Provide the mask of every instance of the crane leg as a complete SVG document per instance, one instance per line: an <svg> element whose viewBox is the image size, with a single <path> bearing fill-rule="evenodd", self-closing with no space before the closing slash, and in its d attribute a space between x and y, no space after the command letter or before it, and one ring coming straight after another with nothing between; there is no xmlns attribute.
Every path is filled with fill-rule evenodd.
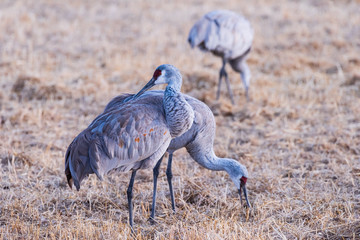
<svg viewBox="0 0 360 240"><path fill-rule="evenodd" d="M227 74L225 70L226 61L227 60L223 59L223 65L221 69L220 68L219 76L219 80L217 94L216 99L218 100L220 96L221 85L222 79L223 76L227 76Z"/></svg>
<svg viewBox="0 0 360 240"><path fill-rule="evenodd" d="M163 155L157 163L153 170L153 194L152 209L151 214L149 220L153 223L155 223L155 216L156 200L157 182L158 174L159 176L159 171L163 157L165 156Z"/></svg>
<svg viewBox="0 0 360 240"><path fill-rule="evenodd" d="M228 78L228 73L227 75L226 71L224 71L225 75L224 73L226 83L227 85L228 92L232 103L233 105L235 104L232 91L231 89L230 82Z"/></svg>
<svg viewBox="0 0 360 240"><path fill-rule="evenodd" d="M249 102L249 96L248 91L249 91L247 86L246 88L245 86L245 93L247 102Z"/></svg>
<svg viewBox="0 0 360 240"><path fill-rule="evenodd" d="M133 188L135 177L137 170L133 170L130 181L127 191L128 204L129 210L129 223L131 227L132 233L133 231L133 207L132 202L133 192L132 194Z"/></svg>
<svg viewBox="0 0 360 240"><path fill-rule="evenodd" d="M173 178L172 169L172 159L173 155L172 152L169 156L167 168L166 172L168 184L169 184L170 193L171 199L172 209L174 213L175 211L175 202L173 189L172 182L172 176Z"/></svg>
<svg viewBox="0 0 360 240"><path fill-rule="evenodd" d="M247 101L249 101L249 93L248 95L249 87L250 76L251 76L250 70L247 64L244 59L241 63L240 68L240 72L241 78L243 82L243 84L245 88L245 93Z"/></svg>

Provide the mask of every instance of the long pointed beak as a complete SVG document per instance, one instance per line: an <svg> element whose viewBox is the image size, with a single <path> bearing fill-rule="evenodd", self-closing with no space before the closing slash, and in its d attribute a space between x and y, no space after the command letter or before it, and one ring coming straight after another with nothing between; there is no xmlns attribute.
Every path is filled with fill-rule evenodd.
<svg viewBox="0 0 360 240"><path fill-rule="evenodd" d="M153 78L137 93L138 94L133 95L132 99L134 99L140 96L147 90L154 86L155 86L155 79Z"/></svg>
<svg viewBox="0 0 360 240"><path fill-rule="evenodd" d="M243 190L245 198L247 205L247 207L251 208L251 206L248 199L247 190L245 185L241 185L240 188L239 190L238 188L238 193L239 191L241 206L242 204L242 195L241 190Z"/></svg>

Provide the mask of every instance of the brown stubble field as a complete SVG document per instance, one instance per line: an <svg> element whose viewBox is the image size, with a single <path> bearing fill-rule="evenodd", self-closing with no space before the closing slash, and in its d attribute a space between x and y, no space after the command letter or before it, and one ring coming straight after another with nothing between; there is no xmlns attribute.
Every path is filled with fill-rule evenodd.
<svg viewBox="0 0 360 240"><path fill-rule="evenodd" d="M80 192L69 189L64 174L64 155L67 147L75 136L88 125L112 97L125 92L135 93L149 80L155 68L162 63L171 63L181 70L184 79L182 91L207 103L213 111L217 122L215 149L217 156L234 158L246 165L251 177L248 182L249 199L253 206L250 212L241 206L236 189L226 173L209 171L196 164L183 149L175 153L173 167L177 213L172 213L165 173L165 163L162 167L158 188L157 224L152 225L148 222L152 193L152 170L139 171L134 188L135 234L137 239L360 239L360 1L285 1L265 0L243 1L171 1L47 1L23 1L1 0L0 8L0 239L130 239L126 190L131 174L113 174L101 182L93 175L83 182ZM237 104L231 106L224 84L220 101L215 100L218 73L221 63L220 59L190 48L186 41L188 32L193 23L206 12L220 7L244 13L255 29L254 43L248 62L252 72L250 91L251 101L246 102L240 76L228 68Z"/></svg>

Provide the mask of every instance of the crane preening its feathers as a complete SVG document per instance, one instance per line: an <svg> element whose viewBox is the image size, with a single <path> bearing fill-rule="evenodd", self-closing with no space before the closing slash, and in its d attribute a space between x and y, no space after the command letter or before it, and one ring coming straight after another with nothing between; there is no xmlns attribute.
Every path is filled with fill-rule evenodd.
<svg viewBox="0 0 360 240"><path fill-rule="evenodd" d="M233 94L232 93L229 80L225 68L226 63L229 62L234 71L239 72L240 74L245 88L246 98L249 99L248 94L249 84L251 75L250 70L246 62L246 58L251 48L254 32L249 22L242 16L229 10L216 10L208 13L195 23L191 29L189 34L188 41L192 48L197 47L204 51L210 51L215 55L221 57L223 61L222 67L219 73L219 79L217 95L217 99L219 99L222 78L225 77L226 82L231 101L234 104Z"/></svg>
<svg viewBox="0 0 360 240"><path fill-rule="evenodd" d="M191 128L194 118L194 113L192 108L186 101L180 91L182 83L182 78L178 69L171 65L166 64L158 67L155 72L152 78L139 93L130 98L126 99L122 105L114 109L102 113L82 132L75 138L68 148L65 158L65 173L70 187L74 184L79 191L82 179L94 172L100 180L105 174L114 169L122 172L126 172L132 170L131 180L127 191L129 208L129 221L131 226L133 226L132 204L132 190L137 170L153 167L164 154L169 146L171 139L181 135ZM145 91L153 86L160 84L167 84L167 86L162 99L149 98L144 101L140 97Z"/></svg>
<svg viewBox="0 0 360 240"><path fill-rule="evenodd" d="M79 191L82 180L90 174L95 173L100 180L112 169L122 172L133 171L127 192L129 209L129 221L132 228L133 224L132 203L132 190L137 170L149 168L153 168L154 174L154 191L151 218L154 219L155 211L156 187L158 172L163 156L166 151L170 152L167 172L173 209L175 210L175 204L171 181L172 176L171 169L172 153L180 148L185 147L195 161L207 169L227 172L238 189L241 198L241 190L243 190L248 207L249 205L245 184L248 177L247 168L233 159L219 158L214 154L213 147L215 132L215 121L211 110L202 102L194 98L180 93L182 78L178 69L171 65L161 65L155 71L151 80L136 95L126 94L114 98L107 106L104 112L94 119L92 123L74 139L68 148L65 157L65 172L70 188L74 184ZM167 84L165 91L145 91L158 84Z"/></svg>
<svg viewBox="0 0 360 240"><path fill-rule="evenodd" d="M122 105L115 109L108 111L102 113L82 132L76 137L70 145L66 153L65 171L70 188L73 182L76 187L79 191L81 182L88 174L95 173L100 180L112 169L116 169L123 172L144 168L153 167L165 152L172 138L179 136L185 132L191 127L194 117L194 113L191 107L180 93L182 81L180 72L173 65L161 65L156 70L153 77L140 92L130 98L126 99ZM168 84L163 99L149 99L149 101L144 101L138 98L145 91L153 86L160 84Z"/></svg>

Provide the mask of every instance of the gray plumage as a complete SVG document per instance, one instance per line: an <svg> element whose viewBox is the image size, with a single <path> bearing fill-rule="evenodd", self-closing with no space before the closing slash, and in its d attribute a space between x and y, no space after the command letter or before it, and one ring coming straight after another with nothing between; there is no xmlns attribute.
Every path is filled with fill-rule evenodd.
<svg viewBox="0 0 360 240"><path fill-rule="evenodd" d="M254 32L248 20L236 13L226 10L216 10L208 13L195 23L191 29L189 34L188 41L192 48L198 46L201 50L213 52L211 53L222 58L223 64L219 74L219 81L217 95L217 99L219 99L222 77L225 77L228 90L232 103L234 104L233 96L227 74L225 68L226 63L229 62L233 70L240 73L245 89L246 96L248 100L248 91L251 74L248 66L246 62L246 57L250 51L253 39Z"/></svg>
<svg viewBox="0 0 360 240"><path fill-rule="evenodd" d="M169 153L169 159L167 173L173 210L175 211L175 204L171 181L172 177L171 165L173 153L179 149L185 147L193 159L202 166L208 169L218 171L227 171L239 192L241 200L241 188L243 188L247 205L250 206L247 196L245 184L248 177L248 173L246 167L241 164L236 160L227 158L220 158L216 156L213 149L213 145L215 136L216 123L212 112L206 104L190 96L183 94L184 98L193 109L195 115L193 123L190 129L183 134L171 140L171 142L167 150ZM115 98L105 107L105 112L120 107L125 99L131 97L131 95L123 95ZM165 91L148 91L141 96L142 99L162 99ZM150 218L154 219L155 211L156 184L157 172L160 166L162 157L154 169L154 192L152 213Z"/></svg>
<svg viewBox="0 0 360 240"><path fill-rule="evenodd" d="M74 140L69 147L66 156L67 161L71 175L67 175L73 179L75 186L79 191L81 180L85 177L86 173L82 174L77 173L82 170L84 165L87 171L93 171L100 180L111 170L114 169L124 172L134 169L153 167L166 149L170 142L171 138L169 130L166 124L165 114L160 101L152 101L145 103L141 101L135 100L126 103L119 109L101 114L78 136Z"/></svg>
<svg viewBox="0 0 360 240"><path fill-rule="evenodd" d="M161 65L156 70L152 78L139 93L124 100L120 106L104 112L97 117L89 126L75 138L68 148L65 158L65 173L70 187L74 184L79 191L81 182L88 174L95 173L99 179L103 179L103 176L113 169L122 172L133 171L128 191L129 211L129 219L131 227L132 225L132 207L131 203L132 193L132 187L137 169L153 167L164 154L169 146L171 139L179 136L191 128L194 118L194 113L192 108L185 100L180 91L182 80L180 72L173 65ZM168 84L161 98L152 97L146 98L140 97L145 91L153 86L159 84Z"/></svg>

